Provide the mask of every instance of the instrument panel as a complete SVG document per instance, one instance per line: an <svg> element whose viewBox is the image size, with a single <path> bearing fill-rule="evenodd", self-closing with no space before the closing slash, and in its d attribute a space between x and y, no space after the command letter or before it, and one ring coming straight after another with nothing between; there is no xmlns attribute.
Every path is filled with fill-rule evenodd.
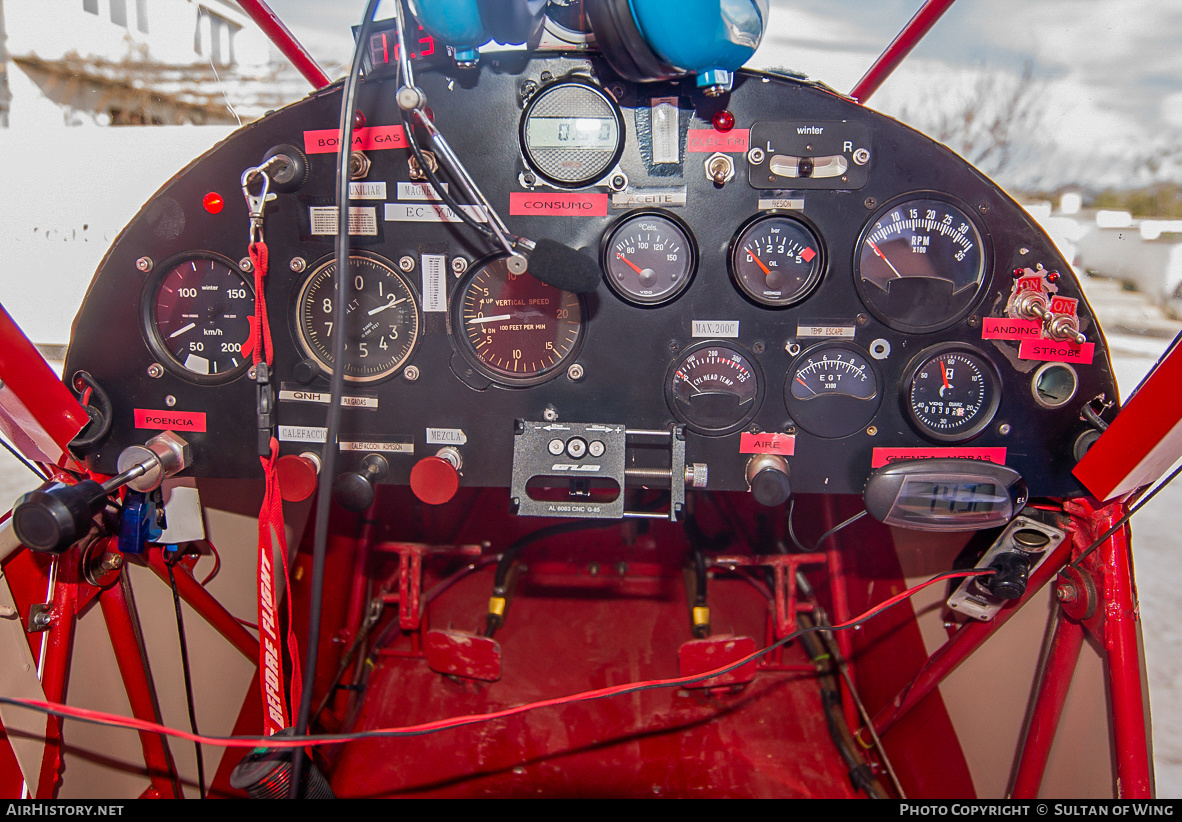
<svg viewBox="0 0 1182 822"><path fill-rule="evenodd" d="M707 490L747 491L751 460L772 455L784 460L795 492L860 493L872 469L899 459L957 457L1003 463L1021 474L1035 497L1082 494L1071 473L1084 403L1116 393L1104 341L1070 269L1044 233L1005 193L950 151L900 124L817 85L774 74L740 73L729 96L705 97L688 80L639 85L622 80L594 55L513 53L463 71L425 60L418 75L437 125L515 235L558 241L596 260L603 280L591 294L573 294L509 270L503 258L438 199L408 149L390 78L370 77L360 86L351 209L342 448L345 470L357 470L368 453L381 453L390 464L386 482L407 483L416 463L448 446L459 452L461 485L509 486L517 420L616 425L648 431L685 426L685 461L708 466ZM171 180L124 231L102 263L78 318L65 373L87 372L111 400L111 432L86 455L93 468L112 474L119 451L170 427L191 441L196 476L261 478L256 446L257 392L249 368L256 279L246 265L249 223L240 177L280 146L300 153L309 173L265 204L263 231L270 261L264 284L275 354L276 430L283 454L319 453L323 446L333 329L336 130L341 91L338 84L245 127ZM1057 317L1068 314L1080 338L1058 339L1012 308L1021 289L1041 289ZM212 192L226 203L216 212L203 205Z"/></svg>

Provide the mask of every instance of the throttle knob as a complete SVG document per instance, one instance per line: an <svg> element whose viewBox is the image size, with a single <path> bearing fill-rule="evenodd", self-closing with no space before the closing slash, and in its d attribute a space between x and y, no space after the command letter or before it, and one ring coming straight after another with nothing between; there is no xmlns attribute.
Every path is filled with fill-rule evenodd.
<svg viewBox="0 0 1182 822"><path fill-rule="evenodd" d="M376 454L370 454L363 459L363 472L346 472L338 475L333 484L333 495L337 502L347 510L359 512L367 509L373 504L375 497L374 483L384 478L388 471L388 464L384 458Z"/></svg>
<svg viewBox="0 0 1182 822"><path fill-rule="evenodd" d="M20 542L31 550L38 552L60 553L89 532L92 517L104 505L107 494L100 484L91 480L84 480L72 485L55 482L23 495L17 502L13 511L13 529Z"/></svg>

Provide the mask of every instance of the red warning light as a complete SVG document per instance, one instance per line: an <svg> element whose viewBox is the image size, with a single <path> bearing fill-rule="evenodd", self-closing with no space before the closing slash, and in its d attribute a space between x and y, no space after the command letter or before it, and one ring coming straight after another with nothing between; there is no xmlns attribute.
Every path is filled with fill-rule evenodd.
<svg viewBox="0 0 1182 822"><path fill-rule="evenodd" d="M735 126L735 116L729 111L724 109L717 112L713 115L712 124L717 131L725 133L730 131Z"/></svg>
<svg viewBox="0 0 1182 822"><path fill-rule="evenodd" d="M203 198L202 202L205 209L212 214L217 214L221 212L224 206L224 201L221 195L216 192L209 192Z"/></svg>

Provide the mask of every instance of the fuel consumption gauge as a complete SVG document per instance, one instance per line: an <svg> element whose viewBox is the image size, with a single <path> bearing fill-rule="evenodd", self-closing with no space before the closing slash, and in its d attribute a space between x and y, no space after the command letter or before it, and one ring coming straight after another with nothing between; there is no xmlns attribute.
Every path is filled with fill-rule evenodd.
<svg viewBox="0 0 1182 822"><path fill-rule="evenodd" d="M801 302L821 280L824 268L823 248L816 234L799 218L779 215L759 216L746 223L731 241L729 257L731 275L735 284L745 296L759 304L771 307L785 307Z"/></svg>

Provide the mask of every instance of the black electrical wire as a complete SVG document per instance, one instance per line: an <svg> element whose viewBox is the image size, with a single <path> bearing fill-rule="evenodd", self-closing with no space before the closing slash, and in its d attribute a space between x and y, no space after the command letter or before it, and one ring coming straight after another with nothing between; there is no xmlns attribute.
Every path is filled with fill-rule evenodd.
<svg viewBox="0 0 1182 822"><path fill-rule="evenodd" d="M174 565L181 554L177 553L170 556L166 553L165 564L168 571L170 585L172 590L182 662L183 675L185 684L187 705L190 727L194 735L199 734L196 721L190 665L180 597L175 578ZM206 784L202 746L195 741L194 746L195 750L200 798L206 799Z"/></svg>
<svg viewBox="0 0 1182 822"><path fill-rule="evenodd" d="M29 470L35 474L38 478L44 482L48 482L49 478L31 463L24 458L6 439L0 438L0 445L10 452L13 457Z"/></svg>
<svg viewBox="0 0 1182 822"><path fill-rule="evenodd" d="M338 227L336 239L337 284L334 310L334 327L339 330L333 341L333 369L330 384L330 400L327 411L325 444L318 493L313 549L309 607L309 616L301 698L294 727L296 736L303 736L307 730L312 708L312 698L317 664L324 581L324 572L331 504L331 483L334 478L344 382L344 355L347 320L346 284L350 258L349 201L350 163L354 114L364 48L380 0L369 0L358 34L351 66L343 84L340 120L340 148L338 153L336 197L338 212ZM305 756L293 754L289 798L299 798L305 765Z"/></svg>
<svg viewBox="0 0 1182 822"><path fill-rule="evenodd" d="M1074 561L1068 567L1077 567L1091 554L1128 522L1131 517L1136 513L1155 496L1182 473L1182 465L1179 465L1174 471L1144 496L1137 501L1134 505L1103 534L1099 537Z"/></svg>
<svg viewBox="0 0 1182 822"><path fill-rule="evenodd" d="M860 519L868 513L869 511L863 510L830 529L821 535L814 545L813 552L819 551L822 544L828 539L843 529Z"/></svg>

